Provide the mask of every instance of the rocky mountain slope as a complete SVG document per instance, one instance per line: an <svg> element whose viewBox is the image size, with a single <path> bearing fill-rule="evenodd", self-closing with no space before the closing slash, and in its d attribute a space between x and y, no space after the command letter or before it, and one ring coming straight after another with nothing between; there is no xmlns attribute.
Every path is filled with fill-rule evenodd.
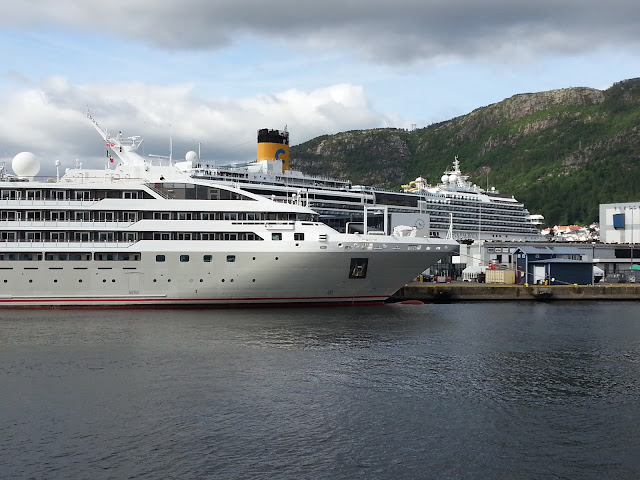
<svg viewBox="0 0 640 480"><path fill-rule="evenodd" d="M503 193L511 194L524 203L532 213L540 213L545 216L547 225L598 221L598 204L640 200L640 78L620 82L603 91L589 88L572 88L516 95L501 102L477 109L466 115L416 130L384 129L352 131L316 138L291 148L292 167L310 174L349 179L355 184L366 184L395 189L421 175L434 185L457 154L461 161L461 168L474 182L483 187L494 186Z"/></svg>

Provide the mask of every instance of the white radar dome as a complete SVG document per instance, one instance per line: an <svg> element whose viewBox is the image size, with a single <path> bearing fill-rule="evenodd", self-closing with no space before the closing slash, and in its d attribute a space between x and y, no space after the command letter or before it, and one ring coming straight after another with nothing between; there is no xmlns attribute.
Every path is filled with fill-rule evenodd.
<svg viewBox="0 0 640 480"><path fill-rule="evenodd" d="M193 162L198 160L198 156L197 153L193 151L188 151L185 156L185 160L189 162Z"/></svg>
<svg viewBox="0 0 640 480"><path fill-rule="evenodd" d="M448 174L447 176L446 174L441 177L441 182L443 183L447 183L448 181L448 177L449 179Z"/></svg>
<svg viewBox="0 0 640 480"><path fill-rule="evenodd" d="M34 154L30 152L21 152L14 157L12 161L12 168L15 174L19 177L33 177L37 175L40 169L40 162Z"/></svg>
<svg viewBox="0 0 640 480"><path fill-rule="evenodd" d="M449 183L454 184L457 182L457 176L456 174L452 174L450 175L449 176Z"/></svg>

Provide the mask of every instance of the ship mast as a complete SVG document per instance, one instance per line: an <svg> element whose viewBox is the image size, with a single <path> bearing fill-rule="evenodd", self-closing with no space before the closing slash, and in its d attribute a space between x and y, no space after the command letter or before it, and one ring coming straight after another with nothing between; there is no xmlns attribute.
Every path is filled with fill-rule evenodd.
<svg viewBox="0 0 640 480"><path fill-rule="evenodd" d="M103 139L107 148L107 153L111 150L120 160L124 165L141 166L145 164L144 158L139 155L137 151L143 141L139 136L123 137L120 131L116 137L111 136L108 131L104 130L90 114L87 109L87 117ZM112 159L111 155L108 156Z"/></svg>

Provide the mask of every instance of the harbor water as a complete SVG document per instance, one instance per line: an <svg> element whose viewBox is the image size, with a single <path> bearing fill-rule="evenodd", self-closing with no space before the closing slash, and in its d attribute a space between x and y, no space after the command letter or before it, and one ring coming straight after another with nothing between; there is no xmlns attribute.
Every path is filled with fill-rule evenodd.
<svg viewBox="0 0 640 480"><path fill-rule="evenodd" d="M520 302L516 303L472 303L283 309L90 311L78 310L2 311L0 315L0 479L167 479L206 478L237 479L438 479L640 478L640 302Z"/></svg>

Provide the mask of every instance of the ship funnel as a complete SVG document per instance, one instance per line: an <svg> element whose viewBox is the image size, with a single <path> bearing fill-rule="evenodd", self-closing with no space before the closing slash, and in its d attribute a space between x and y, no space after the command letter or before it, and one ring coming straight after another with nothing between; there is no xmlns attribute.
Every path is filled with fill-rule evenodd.
<svg viewBox="0 0 640 480"><path fill-rule="evenodd" d="M265 129L259 129L257 137L257 161L265 160L281 162L283 172L289 169L289 132L285 129L285 131Z"/></svg>

